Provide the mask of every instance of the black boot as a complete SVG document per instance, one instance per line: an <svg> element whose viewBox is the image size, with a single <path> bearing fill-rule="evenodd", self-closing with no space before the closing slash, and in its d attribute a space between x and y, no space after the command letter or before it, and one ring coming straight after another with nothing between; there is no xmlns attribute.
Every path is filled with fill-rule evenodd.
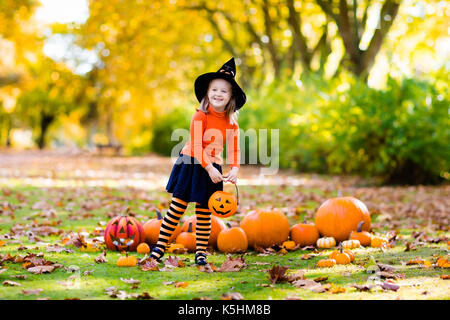
<svg viewBox="0 0 450 320"><path fill-rule="evenodd" d="M151 256L150 254L150 257L155 259L156 261L160 262L160 260L164 255L164 253L160 248L156 247L152 250ZM156 255L153 253L157 253L159 256L159 257Z"/></svg>
<svg viewBox="0 0 450 320"><path fill-rule="evenodd" d="M207 254L201 253L196 253L195 256L195 263L198 265L205 265L207 264L206 255Z"/></svg>

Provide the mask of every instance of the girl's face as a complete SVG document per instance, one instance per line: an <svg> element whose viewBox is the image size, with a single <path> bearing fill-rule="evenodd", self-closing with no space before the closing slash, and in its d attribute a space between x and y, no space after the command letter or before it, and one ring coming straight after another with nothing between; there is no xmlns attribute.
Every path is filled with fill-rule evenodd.
<svg viewBox="0 0 450 320"><path fill-rule="evenodd" d="M231 84L227 81L223 79L213 79L210 83L207 93L208 98L211 104L215 109L219 111L223 111L230 100L232 95L232 88Z"/></svg>

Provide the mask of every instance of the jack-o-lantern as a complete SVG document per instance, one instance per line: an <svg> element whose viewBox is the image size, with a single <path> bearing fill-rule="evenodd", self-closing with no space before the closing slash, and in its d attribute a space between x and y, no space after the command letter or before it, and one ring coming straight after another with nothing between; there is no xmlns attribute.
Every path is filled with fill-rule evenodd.
<svg viewBox="0 0 450 320"><path fill-rule="evenodd" d="M144 230L140 222L135 219L135 218L127 216L117 216L110 220L107 225L104 232L104 238L106 247L111 250L122 251L135 251L138 245L145 240L145 235Z"/></svg>
<svg viewBox="0 0 450 320"><path fill-rule="evenodd" d="M232 194L224 191L217 191L213 193L209 199L208 204L209 209L212 214L218 217L223 218L229 217L235 213L237 209L238 203L238 191L237 186L235 184L237 197Z"/></svg>

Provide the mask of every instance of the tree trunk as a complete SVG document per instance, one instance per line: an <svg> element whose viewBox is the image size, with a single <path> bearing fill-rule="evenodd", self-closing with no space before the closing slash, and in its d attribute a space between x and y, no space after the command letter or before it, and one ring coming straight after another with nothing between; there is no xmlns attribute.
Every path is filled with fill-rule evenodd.
<svg viewBox="0 0 450 320"><path fill-rule="evenodd" d="M45 137L48 129L52 122L54 121L55 117L56 116L52 115L43 114L40 123L40 134L37 140L37 142L39 149L43 149L46 145L45 141Z"/></svg>

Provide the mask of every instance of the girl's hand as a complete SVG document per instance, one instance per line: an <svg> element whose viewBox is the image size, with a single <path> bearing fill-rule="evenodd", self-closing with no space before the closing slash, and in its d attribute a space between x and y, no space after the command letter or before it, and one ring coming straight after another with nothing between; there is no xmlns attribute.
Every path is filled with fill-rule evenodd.
<svg viewBox="0 0 450 320"><path fill-rule="evenodd" d="M227 174L223 176L224 180L224 181L228 181L234 184L236 184L239 168L237 167L233 167Z"/></svg>
<svg viewBox="0 0 450 320"><path fill-rule="evenodd" d="M208 164L205 168L207 171L213 183L217 183L221 181L223 181L223 177L219 170L216 169L212 164Z"/></svg>

